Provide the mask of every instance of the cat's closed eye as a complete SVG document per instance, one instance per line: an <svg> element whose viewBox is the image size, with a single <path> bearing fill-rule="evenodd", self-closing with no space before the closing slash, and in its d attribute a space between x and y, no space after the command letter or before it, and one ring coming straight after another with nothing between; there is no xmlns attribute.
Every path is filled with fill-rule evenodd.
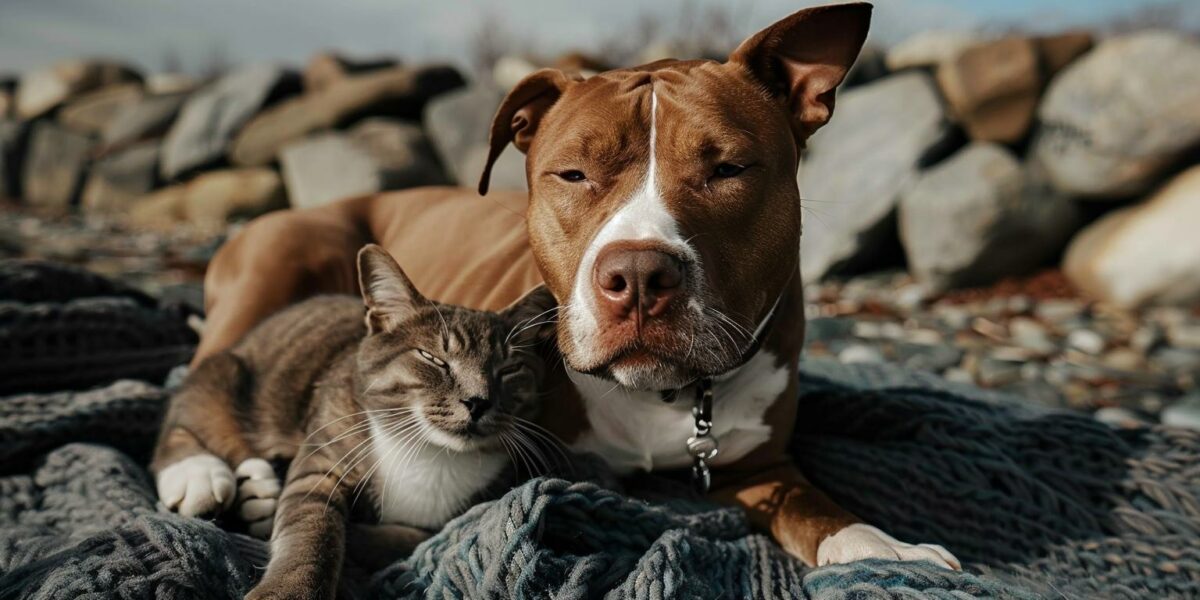
<svg viewBox="0 0 1200 600"><path fill-rule="evenodd" d="M442 359L422 349L416 349L418 355L427 361L443 369L448 369L448 364Z"/></svg>

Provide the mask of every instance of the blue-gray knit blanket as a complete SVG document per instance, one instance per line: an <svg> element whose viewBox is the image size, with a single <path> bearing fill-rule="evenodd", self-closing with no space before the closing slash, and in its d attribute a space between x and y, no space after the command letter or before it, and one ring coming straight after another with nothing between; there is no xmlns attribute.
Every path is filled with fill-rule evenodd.
<svg viewBox="0 0 1200 600"><path fill-rule="evenodd" d="M1040 410L1005 397L886 367L850 367L810 360L803 368L801 410L792 452L810 478L848 509L901 539L942 544L964 561L964 572L949 572L924 563L864 562L809 570L749 528L741 512L692 499L639 500L589 484L550 479L533 480L497 500L473 508L419 548L413 556L382 571L350 578L364 597L493 598L1042 598L1200 598L1200 434L1167 428L1116 431L1086 417ZM265 561L266 545L208 523L161 512L144 466L165 397L161 389L141 383L121 382L95 391L0 398L0 598L238 598L253 585Z"/></svg>

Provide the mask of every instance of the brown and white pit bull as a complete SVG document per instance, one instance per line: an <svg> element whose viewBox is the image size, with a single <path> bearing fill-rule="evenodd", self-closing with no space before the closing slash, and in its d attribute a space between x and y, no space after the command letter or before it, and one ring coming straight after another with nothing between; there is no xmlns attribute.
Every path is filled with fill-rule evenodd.
<svg viewBox="0 0 1200 600"><path fill-rule="evenodd" d="M218 252L206 278L207 325L196 361L228 347L264 317L308 295L356 291L355 254L368 241L380 244L399 260L418 287L437 300L487 309L501 308L543 280L561 303L556 336L565 362L543 423L575 449L597 452L619 471L686 469L694 463L684 442L695 432L690 402L663 402L663 392L713 382L713 432L721 447L712 464L714 498L741 506L789 552L812 566L866 558L923 559L956 569L959 561L939 546L904 544L849 514L808 483L789 459L787 448L797 407L797 364L804 335L802 288L798 265L802 210L795 176L806 139L831 118L835 91L865 41L872 9L867 3L803 9L749 38L725 62L668 60L580 79L552 69L535 72L516 86L503 101L492 126L490 159L479 188L485 194L491 164L510 142L525 154L529 193L493 193L483 200L467 189L428 188L356 198L316 209L279 212L254 221Z"/></svg>

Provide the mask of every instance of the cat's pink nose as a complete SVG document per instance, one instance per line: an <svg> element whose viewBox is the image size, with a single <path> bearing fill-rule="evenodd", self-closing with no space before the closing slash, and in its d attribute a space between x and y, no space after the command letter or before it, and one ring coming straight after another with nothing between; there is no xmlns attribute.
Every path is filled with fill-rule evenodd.
<svg viewBox="0 0 1200 600"><path fill-rule="evenodd" d="M478 420L492 405L491 401L486 398L478 397L471 397L460 401L466 407L470 414L472 420Z"/></svg>

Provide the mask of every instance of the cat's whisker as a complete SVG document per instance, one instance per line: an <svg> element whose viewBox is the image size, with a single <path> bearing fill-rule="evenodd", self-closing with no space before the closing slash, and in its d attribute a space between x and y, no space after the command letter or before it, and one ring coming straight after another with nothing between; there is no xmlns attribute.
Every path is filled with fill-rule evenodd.
<svg viewBox="0 0 1200 600"><path fill-rule="evenodd" d="M549 313L561 310L561 306L555 306L520 322L511 329L503 342L507 345L515 335L519 334L517 329L530 322L536 320ZM548 322L555 322L558 318L556 317Z"/></svg>
<svg viewBox="0 0 1200 600"><path fill-rule="evenodd" d="M343 480L349 475L354 472L357 467L366 460L368 460L375 448L373 441L373 436L368 436L366 441L372 442L365 450L359 453L353 461L349 463L335 484L326 502L326 511L332 500L333 495L341 485ZM405 427L408 423L404 421L392 424L382 431L378 435L387 436L391 435Z"/></svg>
<svg viewBox="0 0 1200 600"><path fill-rule="evenodd" d="M529 446L527 437L520 430L510 430L511 439L522 454L528 457L528 462L531 476L545 472L541 469L546 468L545 462L540 459L539 454L534 447ZM539 461L543 467L539 468Z"/></svg>
<svg viewBox="0 0 1200 600"><path fill-rule="evenodd" d="M554 467L552 458L548 456L542 445L535 438L525 431L518 431L519 436L524 439L531 453L541 463L543 468L540 474L547 475L554 472Z"/></svg>
<svg viewBox="0 0 1200 600"><path fill-rule="evenodd" d="M514 466L519 470L522 466L530 477L534 476L534 472L532 468L529 464L523 452L519 446L507 433L500 434L501 439L506 439L511 445L514 455L518 459L514 462Z"/></svg>
<svg viewBox="0 0 1200 600"><path fill-rule="evenodd" d="M358 499L367 486L380 465L384 464L399 447L407 446L411 441L421 434L419 421L415 417L405 423L403 427L389 437L393 447L389 452L379 458L364 475L356 486L355 496L351 504L352 507L357 503Z"/></svg>
<svg viewBox="0 0 1200 600"><path fill-rule="evenodd" d="M543 440L555 450L561 457L569 467L573 461L565 450L565 444L554 434L548 430L534 422L514 415L512 415L513 423L517 426L526 430Z"/></svg>
<svg viewBox="0 0 1200 600"><path fill-rule="evenodd" d="M356 461L364 452L370 450L372 438L368 435L351 449L344 454L326 471L322 479L330 477L337 468L345 461L350 457L352 462ZM342 479L350 472L347 468L338 479L338 485L333 486L335 491L338 487ZM314 484L313 488L303 497L306 499L315 491L317 484ZM361 449L366 445L366 450Z"/></svg>
<svg viewBox="0 0 1200 600"><path fill-rule="evenodd" d="M402 466L407 465L411 456L415 456L421 453L430 442L430 438L426 435L420 435L418 441L412 445L412 449L405 452L399 464ZM386 496L390 487L387 483L391 473L396 469L390 467L385 473L380 499L380 506L383 507L387 505Z"/></svg>
<svg viewBox="0 0 1200 600"><path fill-rule="evenodd" d="M540 450L527 434L520 430L513 430L514 438L518 443L522 445L531 457L531 461L538 469L538 474L543 474L547 473L551 470L549 463L545 458Z"/></svg>
<svg viewBox="0 0 1200 600"><path fill-rule="evenodd" d="M318 446L299 460L306 460L322 449L332 444L361 433L370 429L372 423L369 417L377 415L375 413L391 413L384 415L394 417L397 415L403 416L416 411L416 408L404 407L400 409L389 409L369 411L364 411L355 414L365 414L368 416L361 422L356 424L332 439ZM300 447L305 447L311 445L302 442Z"/></svg>
<svg viewBox="0 0 1200 600"><path fill-rule="evenodd" d="M538 322L536 322L526 325L518 330L511 334L513 337L518 336L525 331L529 329L546 325L551 324L557 322L557 319L551 319Z"/></svg>
<svg viewBox="0 0 1200 600"><path fill-rule="evenodd" d="M310 432L302 441L301 446L304 446L306 441L321 431L343 420L359 416L370 416L376 414L385 414L395 412L417 410L413 407L396 407L392 408L368 410L359 411L332 420L318 428Z"/></svg>

